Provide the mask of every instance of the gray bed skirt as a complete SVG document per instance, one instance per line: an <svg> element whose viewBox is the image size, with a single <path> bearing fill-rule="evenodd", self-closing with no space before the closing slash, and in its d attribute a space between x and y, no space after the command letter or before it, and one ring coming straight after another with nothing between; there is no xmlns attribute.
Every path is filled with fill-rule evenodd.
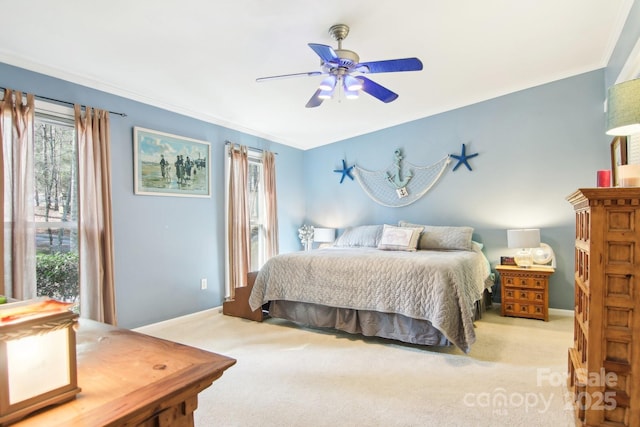
<svg viewBox="0 0 640 427"><path fill-rule="evenodd" d="M331 328L354 334L361 334L365 336L375 336L413 344L433 346L447 346L452 344L447 338L427 320L415 319L399 314L331 307L315 304L278 300L269 302L269 316L292 321L306 326L318 328ZM484 311L491 303L491 294L486 291L484 297L476 303L474 320L479 319Z"/></svg>

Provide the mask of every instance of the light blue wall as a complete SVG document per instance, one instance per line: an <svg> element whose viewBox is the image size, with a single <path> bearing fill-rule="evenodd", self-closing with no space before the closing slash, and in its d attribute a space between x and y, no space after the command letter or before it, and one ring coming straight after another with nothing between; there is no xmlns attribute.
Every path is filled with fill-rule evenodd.
<svg viewBox="0 0 640 427"><path fill-rule="evenodd" d="M299 241L292 229L297 228L304 217L304 189L298 177L302 176L303 152L295 149L140 103L0 63L0 86L128 114L125 119L111 114L113 211L115 250L115 271L117 314L120 326L130 328L221 305L223 299L224 259L224 230L223 147L226 140L276 152L278 207L281 252L299 250ZM210 142L212 155L212 197L208 199L133 195L133 132L134 125ZM208 289L200 290L200 278L208 278Z"/></svg>
<svg viewBox="0 0 640 427"><path fill-rule="evenodd" d="M610 168L609 138L604 135L604 89L615 80L640 34L640 4L635 3L607 68L502 97L388 129L304 152L137 102L0 63L0 86L126 113L127 118L111 117L116 290L119 325L130 328L221 305L223 297L223 146L225 139L276 152L278 204L281 252L300 250L296 229L303 223L335 227L371 223L393 223L401 219L428 224L470 225L475 228L474 238L484 243L486 253L494 265L507 252L505 229L512 227L541 227L542 240L553 247L558 258L558 270L551 278L550 307L573 308L573 212L565 198L577 188L595 186L596 170ZM209 200L133 195L133 166L132 127L139 126L211 142L214 166L212 173L213 196ZM373 170L390 166L395 148L401 148L410 163L430 164L448 154L459 154L462 142L479 155L469 161L474 171L449 169L435 187L415 204L397 209L381 207L366 196L355 181L346 180L342 185L334 171L342 160ZM210 282L207 290L198 289L203 276Z"/></svg>
<svg viewBox="0 0 640 427"><path fill-rule="evenodd" d="M516 93L305 152L305 167L308 220L311 224L341 228L353 224L395 223L399 220L435 225L469 225L475 228L474 238L485 244L485 251L493 265L498 264L500 255L511 255L513 251L506 248L506 228L540 227L543 242L548 243L556 252L558 267L550 282L550 307L570 309L573 305L573 249L574 217L566 196L581 187L594 187L597 170L610 168L609 147L603 124L603 71L600 70ZM342 158L367 170L385 169L392 164L394 149L401 148L408 162L419 165L430 165L448 154L460 154L462 142L467 145L468 153L480 153L470 162L473 172L462 166L453 172L454 161L433 189L414 204L400 208L383 207L369 198L356 181L346 180L339 185L340 175L332 171L340 168Z"/></svg>

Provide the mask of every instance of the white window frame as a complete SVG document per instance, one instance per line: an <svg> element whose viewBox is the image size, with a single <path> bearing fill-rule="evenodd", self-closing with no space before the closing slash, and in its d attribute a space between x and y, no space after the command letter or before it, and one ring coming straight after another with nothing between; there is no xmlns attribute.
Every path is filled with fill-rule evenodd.
<svg viewBox="0 0 640 427"><path fill-rule="evenodd" d="M250 150L248 152L248 162L259 165L259 174L260 176L258 188L258 200L257 202L259 211L257 217L254 222L254 218L250 213L250 222L249 226L250 230L256 226L258 229L258 246L257 261L250 257L250 270L257 271L263 266L266 261L266 240L265 217L266 205L264 183L264 168L262 152Z"/></svg>
<svg viewBox="0 0 640 427"><path fill-rule="evenodd" d="M61 122L68 124L72 127L75 127L75 117L73 108L56 104L46 101L35 99L34 123L38 118L42 119ZM78 224L77 220L63 222L63 221L48 222L44 221L36 221L34 217L34 225L36 229L41 228L57 228L73 230L72 229L78 230ZM76 168L80 167L76 158ZM77 143L77 135L76 137L76 145Z"/></svg>

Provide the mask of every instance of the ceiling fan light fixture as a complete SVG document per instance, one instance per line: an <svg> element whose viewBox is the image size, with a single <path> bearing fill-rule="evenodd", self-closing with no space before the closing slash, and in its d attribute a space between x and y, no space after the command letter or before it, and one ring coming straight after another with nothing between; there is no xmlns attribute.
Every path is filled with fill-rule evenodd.
<svg viewBox="0 0 640 427"><path fill-rule="evenodd" d="M333 91L336 85L336 76L332 75L330 75L323 79L318 88L322 91Z"/></svg>
<svg viewBox="0 0 640 427"><path fill-rule="evenodd" d="M356 91L356 92L362 89L363 85L361 81L361 80L349 75L344 76L344 86L346 91Z"/></svg>
<svg viewBox="0 0 640 427"><path fill-rule="evenodd" d="M317 98L324 100L332 98L333 94L333 90L320 90L319 95L318 93Z"/></svg>
<svg viewBox="0 0 640 427"><path fill-rule="evenodd" d="M259 82L268 80L300 76L323 76L322 81L305 106L307 108L314 108L320 106L324 100L333 98L344 99L353 99L358 98L361 91L385 103L389 103L399 98L397 94L367 77L361 74L389 73L394 72L419 71L423 69L423 63L415 57L365 62L361 63L359 55L353 51L342 48L342 43L349 32L349 27L344 24L336 24L329 29L329 33L338 43L337 50L328 45L313 43L307 44L320 59L320 70L258 78L255 80Z"/></svg>
<svg viewBox="0 0 640 427"><path fill-rule="evenodd" d="M359 97L359 92L356 90L351 90L345 89L344 91L344 95L346 99L358 99Z"/></svg>

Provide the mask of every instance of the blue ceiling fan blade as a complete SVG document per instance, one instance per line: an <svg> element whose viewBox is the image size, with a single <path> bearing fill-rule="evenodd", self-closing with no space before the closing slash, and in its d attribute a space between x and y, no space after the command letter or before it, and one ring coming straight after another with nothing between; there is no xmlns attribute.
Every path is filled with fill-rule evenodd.
<svg viewBox="0 0 640 427"><path fill-rule="evenodd" d="M258 78L257 77L256 82L260 82L270 80L288 78L292 77L307 76L316 76L326 74L320 71L312 71L310 72L295 73L289 74L280 75L265 77Z"/></svg>
<svg viewBox="0 0 640 427"><path fill-rule="evenodd" d="M357 79L361 80L363 84L362 91L367 93L383 102L388 103L393 101L398 98L398 94L397 94L382 86L363 76L358 76Z"/></svg>
<svg viewBox="0 0 640 427"><path fill-rule="evenodd" d="M321 89L318 89L314 94L309 100L305 106L307 108L312 108L317 107L321 105L323 101L323 99L319 97L322 91Z"/></svg>
<svg viewBox="0 0 640 427"><path fill-rule="evenodd" d="M339 59L333 48L331 46L313 43L309 43L308 46L322 59L323 63L327 62L331 62L335 63L339 61Z"/></svg>
<svg viewBox="0 0 640 427"><path fill-rule="evenodd" d="M357 70L364 73L380 73L389 72L412 71L418 71L423 69L423 63L417 58L403 58L405 59L386 60L382 61L364 62L357 65Z"/></svg>

